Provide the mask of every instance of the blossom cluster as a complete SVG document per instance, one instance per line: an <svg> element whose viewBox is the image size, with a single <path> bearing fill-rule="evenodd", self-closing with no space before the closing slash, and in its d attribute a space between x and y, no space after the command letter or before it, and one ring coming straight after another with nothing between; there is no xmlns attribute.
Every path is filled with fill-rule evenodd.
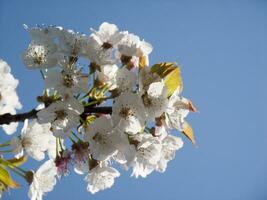
<svg viewBox="0 0 267 200"><path fill-rule="evenodd" d="M174 159L176 151L183 147L183 142L181 138L171 134L171 130L175 129L185 134L194 143L190 125L184 120L190 111L196 111L191 101L181 96L182 86L178 68L175 63L161 63L149 67L149 55L153 49L152 45L135 35L126 31L120 31L116 25L105 22L100 25L99 30L91 29L91 35L84 34L56 26L39 26L31 28L25 25L25 28L33 39L21 57L27 69L41 70L45 85L44 92L37 99L39 103L37 110L36 119L26 119L20 135L12 138L10 144L12 151L18 159L25 154L38 161L48 158L44 163L28 180L30 187L28 195L31 200L41 200L43 194L51 191L58 180L63 176L67 176L73 166L75 172L83 176L88 185L87 190L93 193L109 188L114 184L115 178L119 177L120 173L113 164L120 165L126 170L132 170L132 177L145 177L154 171L164 172L169 161ZM13 79L5 81L12 86L11 93L17 87L17 82ZM11 71L5 63L6 70L2 70L0 65L0 77ZM13 108L21 108L17 98L11 106ZM2 79L0 79L0 92L9 90L2 86ZM1 113L9 112L13 114L14 110L0 110Z"/></svg>

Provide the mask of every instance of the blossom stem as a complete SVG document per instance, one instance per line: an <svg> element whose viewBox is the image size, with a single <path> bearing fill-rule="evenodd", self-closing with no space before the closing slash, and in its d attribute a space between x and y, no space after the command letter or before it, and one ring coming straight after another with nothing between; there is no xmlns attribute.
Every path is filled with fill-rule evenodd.
<svg viewBox="0 0 267 200"><path fill-rule="evenodd" d="M0 153L8 153L12 152L12 150L0 150Z"/></svg>
<svg viewBox="0 0 267 200"><path fill-rule="evenodd" d="M57 156L61 155L59 153L58 147L59 145L58 144L60 139L58 138L56 138L56 156Z"/></svg>
<svg viewBox="0 0 267 200"><path fill-rule="evenodd" d="M18 173L20 173L26 174L28 172L26 171L10 162L9 161L2 158L0 158L0 163L4 164L6 166L13 171L13 170L17 170L21 172Z"/></svg>
<svg viewBox="0 0 267 200"><path fill-rule="evenodd" d="M71 132L74 137L79 141L81 140L73 131Z"/></svg>
<svg viewBox="0 0 267 200"><path fill-rule="evenodd" d="M59 141L60 151L63 151L64 150L62 144L61 139L60 140L59 138L58 143Z"/></svg>
<svg viewBox="0 0 267 200"><path fill-rule="evenodd" d="M10 145L10 141L6 141L8 142L5 142L1 144L0 143L0 147L5 147Z"/></svg>
<svg viewBox="0 0 267 200"><path fill-rule="evenodd" d="M69 138L74 145L76 142L70 135Z"/></svg>
<svg viewBox="0 0 267 200"><path fill-rule="evenodd" d="M11 171L20 176L24 178L25 179L26 179L26 175L25 175L22 173L9 166L7 166Z"/></svg>
<svg viewBox="0 0 267 200"><path fill-rule="evenodd" d="M41 69L40 71L41 75L43 79L44 80L45 80L45 76L43 71Z"/></svg>

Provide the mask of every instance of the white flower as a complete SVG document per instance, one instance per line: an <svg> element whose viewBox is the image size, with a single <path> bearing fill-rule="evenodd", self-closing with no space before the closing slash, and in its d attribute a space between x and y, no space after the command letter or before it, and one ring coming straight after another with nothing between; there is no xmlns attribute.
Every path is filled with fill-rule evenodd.
<svg viewBox="0 0 267 200"><path fill-rule="evenodd" d="M49 158L54 160L56 157L57 153L57 149L56 146L57 148L56 141L57 143L57 138L55 137L50 137L50 140L48 142L49 146L48 144L47 153ZM61 142L64 149L64 147L63 140L61 140Z"/></svg>
<svg viewBox="0 0 267 200"><path fill-rule="evenodd" d="M151 68L147 67L145 67L140 70L138 78L139 78L138 83L139 81L139 92L141 95L145 93L148 89L151 84L155 82L161 82L162 80L160 76L158 74L151 71Z"/></svg>
<svg viewBox="0 0 267 200"><path fill-rule="evenodd" d="M24 62L28 69L38 69L55 67L56 66L58 61L57 58L57 45L50 41L42 41L44 42L36 41L32 41L29 45L28 49L23 53L22 58Z"/></svg>
<svg viewBox="0 0 267 200"><path fill-rule="evenodd" d="M121 32L120 32L115 24L112 24L105 22L101 24L98 31L91 29L92 33L93 32L92 36L94 36L94 38L99 44L103 49L107 49L114 48L123 37L125 35Z"/></svg>
<svg viewBox="0 0 267 200"><path fill-rule="evenodd" d="M89 166L88 161L84 161L86 162L79 162L75 163L74 167L74 171L78 174L80 175L85 174L89 172Z"/></svg>
<svg viewBox="0 0 267 200"><path fill-rule="evenodd" d="M66 176L69 175L70 171L69 169L71 164L72 164L72 152L66 149L62 150L61 150L58 155L57 155L55 160L55 164L57 168L57 175L60 179L62 176Z"/></svg>
<svg viewBox="0 0 267 200"><path fill-rule="evenodd" d="M137 55L137 51L139 46L140 40L141 39L137 36L133 34L129 33L126 32L126 33L118 45L118 51L119 51L121 55L130 57L135 56Z"/></svg>
<svg viewBox="0 0 267 200"><path fill-rule="evenodd" d="M48 160L42 165L40 167L34 174L32 183L30 185L28 196L31 200L42 200L42 196L46 193L52 191L56 183L56 178L57 170L53 161L54 160Z"/></svg>
<svg viewBox="0 0 267 200"><path fill-rule="evenodd" d="M115 65L104 65L100 66L100 71L97 71L97 76L99 81L103 83L108 85L110 90L112 90L116 88L116 75L118 70L118 66L114 64Z"/></svg>
<svg viewBox="0 0 267 200"><path fill-rule="evenodd" d="M45 153L49 148L51 144L51 140L54 140L55 138L50 130L50 124L39 124L36 119L28 123L28 120L25 120L24 125L22 129L21 134L19 137L14 137L11 141L11 146L14 148L13 153L17 154L16 157L21 157L23 154L23 150L25 150L27 154L36 160L40 161L44 159L45 157Z"/></svg>
<svg viewBox="0 0 267 200"><path fill-rule="evenodd" d="M26 24L23 25L25 29L29 33L33 40L42 42L51 41L56 37L58 37L61 33L63 29L62 27L56 26L51 26L43 25L35 27L33 27L29 28Z"/></svg>
<svg viewBox="0 0 267 200"><path fill-rule="evenodd" d="M59 36L59 43L60 53L67 56L68 57L72 57L83 56L84 54L84 44L87 39L86 35L84 34L79 33L72 30L65 30L64 28L61 32L61 33Z"/></svg>
<svg viewBox="0 0 267 200"><path fill-rule="evenodd" d="M131 163L135 156L136 151L135 146L129 143L129 140L127 135L122 132L118 129L117 128L115 133L119 139L118 138L116 145L117 149L117 153L112 157L115 161L121 164L126 168L124 169L128 169L129 164Z"/></svg>
<svg viewBox="0 0 267 200"><path fill-rule="evenodd" d="M119 92L122 92L126 90L130 90L130 92L135 85L136 85L137 79L136 74L132 71L128 70L128 69L124 67L120 69L119 69L116 74L116 82L117 88Z"/></svg>
<svg viewBox="0 0 267 200"><path fill-rule="evenodd" d="M132 176L139 177L137 176L145 177L148 175L156 168L157 164L160 159L162 146L161 141L157 138L152 136L152 135L143 133L145 134L139 134L135 135L132 139L136 141L137 141L136 152L134 160L130 163L133 168Z"/></svg>
<svg viewBox="0 0 267 200"><path fill-rule="evenodd" d="M109 188L114 184L114 180L115 178L120 176L120 173L114 168L105 165L101 166L99 165L90 170L89 174L85 177L85 181L88 182L87 190L93 194L101 190L103 190Z"/></svg>
<svg viewBox="0 0 267 200"><path fill-rule="evenodd" d="M16 91L17 85L18 87L19 81L15 79L11 73L11 69L10 68L6 62L0 59L0 115L5 113L16 114L16 109L21 109L22 107L21 103L19 101ZM18 123L11 123L8 125L3 125L1 126L7 134L11 134L15 132L18 125Z"/></svg>
<svg viewBox="0 0 267 200"><path fill-rule="evenodd" d="M113 127L111 118L106 116L102 116L98 118L89 126L88 131L86 131L84 136L84 140L89 142L90 151L94 159L102 161L103 160L105 160L109 158L117 152L116 145L115 145L117 137L112 133Z"/></svg>
<svg viewBox="0 0 267 200"><path fill-rule="evenodd" d="M83 174L88 172L89 168L89 161L88 163L89 157L89 143L87 142L81 141L75 142L77 143L72 144L72 151L74 163L74 171L79 174Z"/></svg>
<svg viewBox="0 0 267 200"><path fill-rule="evenodd" d="M180 97L179 90L176 90L170 98L169 101L168 106L166 110L166 124L168 127L169 128L174 128L182 132L185 120L184 119L189 113L191 111L195 112L196 110L191 101L181 96Z"/></svg>
<svg viewBox="0 0 267 200"><path fill-rule="evenodd" d="M143 104L139 96L138 95L127 91L122 93L119 97L115 98L115 102L113 105L112 119L114 123L114 125L124 132L126 132L130 134L135 134L138 132L140 132L143 127L145 123L145 116Z"/></svg>
<svg viewBox="0 0 267 200"><path fill-rule="evenodd" d="M45 81L46 88L52 89L50 88L52 88L59 92L59 94L63 95L63 97L66 95L71 97L74 94L80 93L84 93L88 92L89 89L88 84L88 79L89 79L88 75L82 74L82 72L78 70L74 70L66 69L62 71L61 72L53 70L52 72L52 70L48 72Z"/></svg>
<svg viewBox="0 0 267 200"><path fill-rule="evenodd" d="M166 170L168 161L173 160L175 156L175 152L181 148L183 147L183 143L182 138L171 135L167 135L162 141L162 146L161 157L159 161L158 160L157 168L156 170L160 172L164 172Z"/></svg>
<svg viewBox="0 0 267 200"><path fill-rule="evenodd" d="M40 123L51 123L51 130L56 137L65 138L69 136L72 128L76 127L79 123L80 118L79 116L83 111L84 109L82 105L75 99L70 99L63 101L59 101L51 104L46 108L42 110L40 110L37 114L39 124Z"/></svg>
<svg viewBox="0 0 267 200"><path fill-rule="evenodd" d="M151 44L148 43L143 40L141 41L139 37L133 34L126 32L124 32L124 36L118 45L118 49L119 55L118 55L123 63L123 64L127 64L131 63L131 65L136 66L138 65L139 59L140 58L142 57L145 58L146 63L147 67L149 63L148 55L152 52L153 48Z"/></svg>
<svg viewBox="0 0 267 200"><path fill-rule="evenodd" d="M117 60L116 59L113 54L114 54L112 48L106 49L102 48L102 44L98 42L95 35L91 35L84 44L84 46L85 56L88 57L91 62L99 66L106 65L111 65L115 64Z"/></svg>
<svg viewBox="0 0 267 200"><path fill-rule="evenodd" d="M153 135L157 137L161 140L162 140L168 135L168 131L166 126L162 125L163 126L155 126L154 132Z"/></svg>
<svg viewBox="0 0 267 200"><path fill-rule="evenodd" d="M161 116L164 111L166 110L168 103L168 92L164 82L154 82L149 85L148 90L140 97L142 98L146 113L148 118L153 120L155 118Z"/></svg>
<svg viewBox="0 0 267 200"><path fill-rule="evenodd" d="M153 47L150 43L146 42L143 40L141 42L140 40L137 51L137 56L139 57L143 56L147 56L152 52L153 48Z"/></svg>
<svg viewBox="0 0 267 200"><path fill-rule="evenodd" d="M137 79L136 74L132 71L131 71L124 67L119 69L117 66L118 65L105 65L100 67L101 71L102 72L98 72L98 79L103 83L105 83L109 85L109 90L117 89L117 90L119 93L124 91L126 90L130 90L136 85Z"/></svg>

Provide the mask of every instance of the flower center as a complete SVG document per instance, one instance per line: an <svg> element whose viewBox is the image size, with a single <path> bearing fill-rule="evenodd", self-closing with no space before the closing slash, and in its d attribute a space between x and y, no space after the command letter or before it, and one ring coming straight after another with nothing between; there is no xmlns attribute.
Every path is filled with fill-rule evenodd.
<svg viewBox="0 0 267 200"><path fill-rule="evenodd" d="M21 142L22 147L25 148L26 148L32 145L31 139L26 137L27 138L23 138Z"/></svg>
<svg viewBox="0 0 267 200"><path fill-rule="evenodd" d="M120 57L122 63L126 65L131 61L132 57L131 56L121 55L121 59Z"/></svg>
<svg viewBox="0 0 267 200"><path fill-rule="evenodd" d="M109 49L113 47L113 45L112 44L108 42L105 42L102 44L102 48L107 49Z"/></svg>
<svg viewBox="0 0 267 200"><path fill-rule="evenodd" d="M93 139L94 141L103 145L107 144L108 143L108 139L106 135L104 134L102 134L98 132L93 136Z"/></svg>
<svg viewBox="0 0 267 200"><path fill-rule="evenodd" d="M72 76L68 74L64 75L63 76L63 85L69 88L73 86L74 85Z"/></svg>
<svg viewBox="0 0 267 200"><path fill-rule="evenodd" d="M134 115L134 112L128 107L122 107L122 108L119 113L120 116L125 119L129 118L129 117Z"/></svg>
<svg viewBox="0 0 267 200"><path fill-rule="evenodd" d="M146 93L142 95L142 99L145 106L148 107L152 106L152 102L147 93Z"/></svg>
<svg viewBox="0 0 267 200"><path fill-rule="evenodd" d="M58 119L63 120L67 115L67 113L63 110L57 110L59 111L55 111L57 121Z"/></svg>
<svg viewBox="0 0 267 200"><path fill-rule="evenodd" d="M32 54L34 54L33 59L34 64L40 65L44 63L45 62L44 59L44 54L43 53L39 53L39 55L36 51Z"/></svg>

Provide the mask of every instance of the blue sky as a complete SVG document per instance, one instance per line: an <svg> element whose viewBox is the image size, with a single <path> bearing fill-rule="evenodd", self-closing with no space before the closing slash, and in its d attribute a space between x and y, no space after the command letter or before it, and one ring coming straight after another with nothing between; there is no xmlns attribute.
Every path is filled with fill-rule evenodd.
<svg viewBox="0 0 267 200"><path fill-rule="evenodd" d="M176 154L176 159L171 161L165 174L154 173L145 179L129 178L130 172L124 172L111 189L92 195L87 192L83 177L72 174L59 182L53 192L49 193L45 199L53 200L60 199L68 200L77 199L87 199L102 200L113 199L120 200L124 199L131 200L141 199L152 200L164 199L169 200L214 200L267 200L267 129L265 123L267 109L266 105L267 95L266 91L267 57L267 1L263 0L205 0L201 1L177 0L118 1L64 0L48 0L44 1L32 0L0 0L0 57L7 61L12 67L12 72L20 81L18 92L25 111L30 109L36 105L35 97L41 93L43 86L39 72L29 71L23 66L20 56L30 41L28 34L24 30L22 24L27 24L31 26L42 23L59 25L86 33L90 32L89 27L97 28L102 22L106 21L117 24L120 28L135 33L154 45L154 50L151 56L151 63L163 61L177 61L181 66L184 83L184 95L192 100L201 112L189 115L189 120L194 127L198 148L193 147L185 138L185 147ZM4 200L27 200L27 184L20 179L23 188L4 196ZM32 161L29 166L37 166ZM1 131L0 140L4 138Z"/></svg>

